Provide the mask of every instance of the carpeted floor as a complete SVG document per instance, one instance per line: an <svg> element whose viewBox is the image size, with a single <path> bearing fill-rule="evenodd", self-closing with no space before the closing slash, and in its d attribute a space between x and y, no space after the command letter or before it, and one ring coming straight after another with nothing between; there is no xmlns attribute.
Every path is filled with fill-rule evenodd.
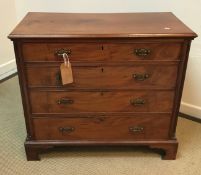
<svg viewBox="0 0 201 175"><path fill-rule="evenodd" d="M97 149L99 148L92 149L88 148L84 149L76 148L65 149L65 151L55 151L41 155L41 161L33 162L27 162L26 159L23 144L25 137L25 126L24 122L21 102L18 81L18 77L13 78L0 84L0 175L55 175L53 174L66 175L140 175L144 174L149 175L201 175L201 124L180 118L178 124L177 133L177 137L180 143L178 153L177 160L173 161L161 160L160 155L157 154L147 149L123 148L109 149L105 148Z"/></svg>

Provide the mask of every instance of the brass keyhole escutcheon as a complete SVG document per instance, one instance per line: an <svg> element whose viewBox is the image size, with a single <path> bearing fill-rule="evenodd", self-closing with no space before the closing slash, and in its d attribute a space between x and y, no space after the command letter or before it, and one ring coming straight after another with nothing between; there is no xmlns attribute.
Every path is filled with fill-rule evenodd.
<svg viewBox="0 0 201 175"><path fill-rule="evenodd" d="M102 92L101 90L100 95L103 96L104 94L103 90Z"/></svg>

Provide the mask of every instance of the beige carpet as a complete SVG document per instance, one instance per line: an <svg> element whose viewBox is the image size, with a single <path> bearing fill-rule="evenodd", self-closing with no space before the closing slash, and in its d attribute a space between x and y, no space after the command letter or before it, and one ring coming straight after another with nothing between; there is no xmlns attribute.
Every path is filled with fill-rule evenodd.
<svg viewBox="0 0 201 175"><path fill-rule="evenodd" d="M201 124L180 118L179 120L177 132L177 137L180 143L178 153L177 160L173 161L161 160L161 156L146 149L123 148L115 149L98 148L91 150L89 149L71 148L65 151L56 151L45 154L40 157L42 157L41 161L33 162L27 162L26 159L23 144L25 137L25 127L22 110L18 81L17 76L0 85L0 175L43 175L47 174L49 175L53 174L64 175L140 175L144 174L149 175L201 175Z"/></svg>

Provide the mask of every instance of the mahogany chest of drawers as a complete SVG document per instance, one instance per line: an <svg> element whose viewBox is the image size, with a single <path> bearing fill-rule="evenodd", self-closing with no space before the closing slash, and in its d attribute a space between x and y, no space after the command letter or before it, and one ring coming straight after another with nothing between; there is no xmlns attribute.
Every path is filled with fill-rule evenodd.
<svg viewBox="0 0 201 175"><path fill-rule="evenodd" d="M18 72L27 131L25 146L27 160L39 160L39 155L43 150L59 146L90 145L141 145L164 150L163 159L175 159L178 145L175 134L177 120L191 40L198 36L187 27L171 13L133 13L111 14L76 14L54 13L28 13L22 21L9 36L14 43ZM62 54L67 54L71 63L74 82L63 86L61 80L60 66L63 61Z"/></svg>

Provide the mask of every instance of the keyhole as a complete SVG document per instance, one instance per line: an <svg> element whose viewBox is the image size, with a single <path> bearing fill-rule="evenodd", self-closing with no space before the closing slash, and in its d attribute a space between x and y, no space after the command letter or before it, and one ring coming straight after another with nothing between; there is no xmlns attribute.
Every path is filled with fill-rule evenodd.
<svg viewBox="0 0 201 175"><path fill-rule="evenodd" d="M101 72L104 72L104 68L101 68Z"/></svg>
<svg viewBox="0 0 201 175"><path fill-rule="evenodd" d="M102 45L101 49L104 50L104 47Z"/></svg>

